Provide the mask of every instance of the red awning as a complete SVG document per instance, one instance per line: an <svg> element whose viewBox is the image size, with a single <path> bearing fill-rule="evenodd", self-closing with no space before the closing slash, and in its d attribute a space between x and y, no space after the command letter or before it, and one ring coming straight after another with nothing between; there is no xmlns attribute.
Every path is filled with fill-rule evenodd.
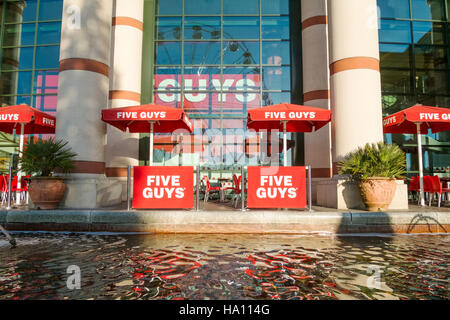
<svg viewBox="0 0 450 320"><path fill-rule="evenodd" d="M415 134L417 133L417 123L420 123L421 132L424 133L428 132L428 129L431 129L433 133L450 130L450 109L427 106L417 105L383 118L383 127L385 133L392 133Z"/></svg>
<svg viewBox="0 0 450 320"><path fill-rule="evenodd" d="M0 131L12 134L14 129L16 129L17 133L20 134L20 124L24 123L24 134L51 134L55 133L56 118L53 116L24 104L22 105L9 106L0 108Z"/></svg>
<svg viewBox="0 0 450 320"><path fill-rule="evenodd" d="M286 132L311 132L319 129L331 121L331 111L329 110L313 107L298 105L284 103L277 105L269 106L251 110L248 112L247 127L256 131L265 130L276 130L283 131L283 122L286 121Z"/></svg>
<svg viewBox="0 0 450 320"><path fill-rule="evenodd" d="M108 109L102 110L102 120L107 123L125 132L128 127L130 133L144 133L150 131L150 122L154 122L154 132L165 133L171 133L178 129L183 129L193 132L193 125L184 110L171 107L149 104L150 105L145 105Z"/></svg>

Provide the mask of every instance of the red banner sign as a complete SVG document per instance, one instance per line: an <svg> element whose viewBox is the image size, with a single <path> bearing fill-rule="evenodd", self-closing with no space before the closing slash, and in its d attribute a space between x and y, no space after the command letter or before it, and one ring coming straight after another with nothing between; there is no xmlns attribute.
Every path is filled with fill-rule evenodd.
<svg viewBox="0 0 450 320"><path fill-rule="evenodd" d="M142 209L186 209L194 207L194 167L158 167L140 166L134 168L133 197L133 208Z"/></svg>
<svg viewBox="0 0 450 320"><path fill-rule="evenodd" d="M248 167L248 185L247 204L248 208L306 208L306 167Z"/></svg>

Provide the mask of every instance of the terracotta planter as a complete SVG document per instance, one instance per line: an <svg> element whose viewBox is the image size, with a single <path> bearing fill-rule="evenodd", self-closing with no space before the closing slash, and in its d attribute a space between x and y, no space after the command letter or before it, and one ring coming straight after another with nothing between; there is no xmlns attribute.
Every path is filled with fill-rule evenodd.
<svg viewBox="0 0 450 320"><path fill-rule="evenodd" d="M32 201L37 208L44 209L56 209L63 198L66 190L66 186L63 178L55 177L32 177L31 182L29 186L29 194Z"/></svg>
<svg viewBox="0 0 450 320"><path fill-rule="evenodd" d="M395 179L383 178L379 178L376 177L365 180L358 181L358 185L362 201L365 204L368 211L387 211L390 204L395 194L397 184Z"/></svg>

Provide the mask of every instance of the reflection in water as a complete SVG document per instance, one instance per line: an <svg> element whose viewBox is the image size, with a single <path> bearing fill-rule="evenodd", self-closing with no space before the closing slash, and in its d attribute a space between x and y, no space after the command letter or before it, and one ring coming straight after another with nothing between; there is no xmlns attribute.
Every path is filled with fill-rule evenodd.
<svg viewBox="0 0 450 320"><path fill-rule="evenodd" d="M449 278L450 236L341 237L314 237L279 235L92 235L44 234L17 234L17 249L10 249L6 240L0 240L0 299L239 299L450 299ZM72 264L81 268L81 290L69 290L66 285L68 277L67 269Z"/></svg>

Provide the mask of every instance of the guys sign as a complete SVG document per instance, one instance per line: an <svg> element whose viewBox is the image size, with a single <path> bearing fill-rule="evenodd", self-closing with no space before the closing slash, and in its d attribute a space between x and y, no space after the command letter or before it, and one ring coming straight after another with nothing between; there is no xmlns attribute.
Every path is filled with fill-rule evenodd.
<svg viewBox="0 0 450 320"><path fill-rule="evenodd" d="M194 167L160 167L138 166L134 168L133 197L133 208L142 209L181 209L194 208L194 188L193 183Z"/></svg>
<svg viewBox="0 0 450 320"><path fill-rule="evenodd" d="M306 167L248 167L248 185L247 204L248 208L306 208Z"/></svg>

